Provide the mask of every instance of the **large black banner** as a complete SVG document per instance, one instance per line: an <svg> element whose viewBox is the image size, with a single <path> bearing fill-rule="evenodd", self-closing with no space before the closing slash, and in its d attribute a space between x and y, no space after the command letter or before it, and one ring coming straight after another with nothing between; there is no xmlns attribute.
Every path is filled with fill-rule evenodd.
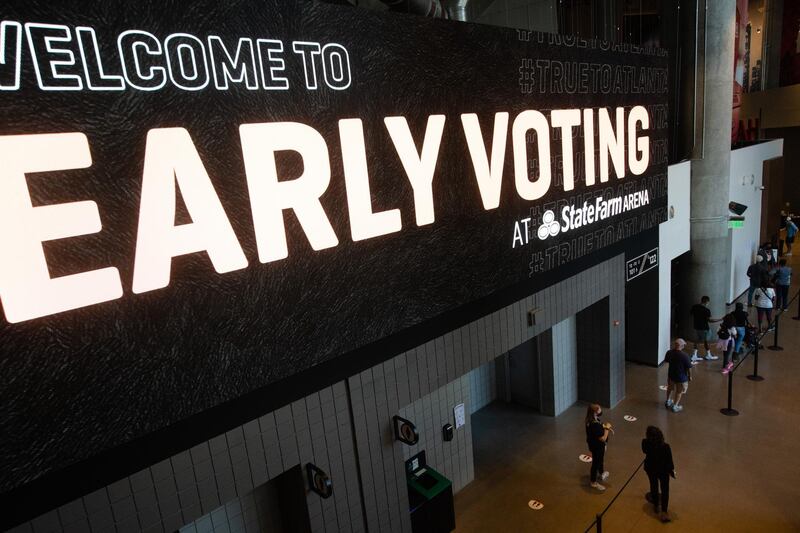
<svg viewBox="0 0 800 533"><path fill-rule="evenodd" d="M0 301L0 491L7 494L49 473L116 448L252 392L266 389L383 339L570 264L665 220L666 194L666 58L662 52L558 36L386 14L315 3L277 1L119 2L7 0L0 7ZM388 358L389 353L366 353L363 366Z"/></svg>

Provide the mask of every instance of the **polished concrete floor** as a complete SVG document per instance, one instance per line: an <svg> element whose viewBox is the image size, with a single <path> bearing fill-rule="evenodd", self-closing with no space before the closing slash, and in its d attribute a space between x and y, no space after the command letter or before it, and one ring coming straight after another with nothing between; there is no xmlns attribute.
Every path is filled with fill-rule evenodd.
<svg viewBox="0 0 800 533"><path fill-rule="evenodd" d="M699 363L681 414L664 409L665 392L658 388L666 382L666 364L659 368L628 364L626 399L613 409L605 409L603 419L614 424L616 433L608 443L605 468L612 473L603 494L588 487L589 465L578 460L580 454L587 453L583 424L586 404L577 404L557 418L544 417L513 404L493 403L472 416L476 479L455 497L457 532L583 532L616 494L643 458L639 445L648 424L660 426L672 447L678 478L671 483L670 524L661 523L643 497L649 489L645 473L640 470L603 518L604 532L642 532L671 530L689 532L800 532L800 386L800 322L788 319L797 313L796 303L781 322L779 341L785 351L760 351L759 373L767 379L758 383L745 378L753 369L752 355L738 368L733 379L733 406L741 414L730 418L719 413L727 400L727 378L720 373L720 361ZM534 511L527 506L531 499L544 503L544 509ZM625 414L637 417L635 422L624 421ZM794 266L800 275L800 260ZM772 333L764 341L772 344Z"/></svg>

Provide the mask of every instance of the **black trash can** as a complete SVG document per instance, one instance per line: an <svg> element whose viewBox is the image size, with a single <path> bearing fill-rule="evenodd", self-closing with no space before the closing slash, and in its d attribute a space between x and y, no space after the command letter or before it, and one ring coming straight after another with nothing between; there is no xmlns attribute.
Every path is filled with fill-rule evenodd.
<svg viewBox="0 0 800 533"><path fill-rule="evenodd" d="M410 459L406 463L410 513L413 533L449 533L455 529L455 522L452 484L450 480L426 464L425 452L423 451Z"/></svg>

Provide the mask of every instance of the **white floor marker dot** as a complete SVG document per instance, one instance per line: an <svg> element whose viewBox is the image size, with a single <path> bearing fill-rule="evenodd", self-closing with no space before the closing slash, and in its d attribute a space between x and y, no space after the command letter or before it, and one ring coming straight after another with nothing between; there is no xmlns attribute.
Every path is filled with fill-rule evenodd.
<svg viewBox="0 0 800 533"><path fill-rule="evenodd" d="M529 508L533 510L541 510L544 506L544 504L536 500L530 500L528 503Z"/></svg>
<svg viewBox="0 0 800 533"><path fill-rule="evenodd" d="M665 385L661 385L660 387L659 385L659 389L663 391L665 391L669 388Z"/></svg>
<svg viewBox="0 0 800 533"><path fill-rule="evenodd" d="M629 422L633 422L637 420L637 417L630 415L626 415L622 418L627 421Z"/></svg>
<svg viewBox="0 0 800 533"><path fill-rule="evenodd" d="M579 459L583 462L587 463L592 462L592 456L584 454L580 454L582 455L579 455Z"/></svg>

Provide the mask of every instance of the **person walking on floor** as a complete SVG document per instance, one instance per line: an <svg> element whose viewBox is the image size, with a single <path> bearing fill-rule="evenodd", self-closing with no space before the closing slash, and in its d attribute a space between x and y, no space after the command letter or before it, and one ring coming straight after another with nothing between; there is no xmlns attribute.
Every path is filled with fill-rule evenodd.
<svg viewBox="0 0 800 533"><path fill-rule="evenodd" d="M750 265L747 270L746 273L749 279L748 298L748 307L752 307L753 296L754 292L768 277L768 269L763 256L759 254L756 257L756 262Z"/></svg>
<svg viewBox="0 0 800 533"><path fill-rule="evenodd" d="M668 510L669 498L669 477L676 477L670 445L665 442L662 431L654 426L647 426L646 435L642 442L642 450L645 455L644 468L650 482L650 491L647 498L654 506L655 512L660 518L662 522L669 522L670 518Z"/></svg>
<svg viewBox="0 0 800 533"><path fill-rule="evenodd" d="M692 364L688 355L683 350L686 344L683 339L679 338L673 342L673 348L666 353L665 360L668 364L668 372L667 399L664 406L676 413L682 411L684 407L680 404L682 396L688 391L689 380L691 382L691 376Z"/></svg>
<svg viewBox="0 0 800 533"><path fill-rule="evenodd" d="M738 355L741 354L742 347L746 334L746 328L750 325L747 311L744 308L744 304L741 302L736 302L735 309L732 314L734 318L734 325L737 331L734 348L734 352Z"/></svg>
<svg viewBox="0 0 800 533"><path fill-rule="evenodd" d="M796 235L798 231L798 227L794 224L791 218L787 216L786 221L786 226L787 236L786 241L788 252L784 255L792 256L792 246Z"/></svg>
<svg viewBox="0 0 800 533"><path fill-rule="evenodd" d="M791 268L787 266L787 262L785 259L781 259L773 277L776 288L776 304L775 308L779 310L786 310L788 306L788 301L789 289L791 282L791 276L792 272Z"/></svg>
<svg viewBox="0 0 800 533"><path fill-rule="evenodd" d="M595 489L603 492L606 488L599 481L605 482L609 476L609 472L604 470L604 458L607 440L613 431L610 423L601 423L602 409L599 404L590 404L587 409L587 413L585 418L586 438L592 459L590 474L590 486Z"/></svg>
<svg viewBox="0 0 800 533"><path fill-rule="evenodd" d="M722 319L715 319L711 317L711 312L708 308L710 301L709 296L703 296L700 303L692 306L690 313L693 318L693 325L695 332L694 352L693 352L691 362L698 362L702 360L698 355L698 343L702 343L706 351L705 360L716 360L719 358L713 355L709 347L708 342L710 327L709 323L714 322L718 322Z"/></svg>
<svg viewBox="0 0 800 533"><path fill-rule="evenodd" d="M772 314L775 302L775 292L769 281L767 281L754 291L755 304L757 309L757 317L759 330L764 331L768 328L772 320ZM766 316L766 327L762 327L762 322Z"/></svg>
<svg viewBox="0 0 800 533"><path fill-rule="evenodd" d="M717 347L723 354L723 360L721 372L725 374L729 373L733 367L733 357L735 345L735 340L738 332L735 326L736 322L733 313L724 316L718 332L718 338Z"/></svg>

